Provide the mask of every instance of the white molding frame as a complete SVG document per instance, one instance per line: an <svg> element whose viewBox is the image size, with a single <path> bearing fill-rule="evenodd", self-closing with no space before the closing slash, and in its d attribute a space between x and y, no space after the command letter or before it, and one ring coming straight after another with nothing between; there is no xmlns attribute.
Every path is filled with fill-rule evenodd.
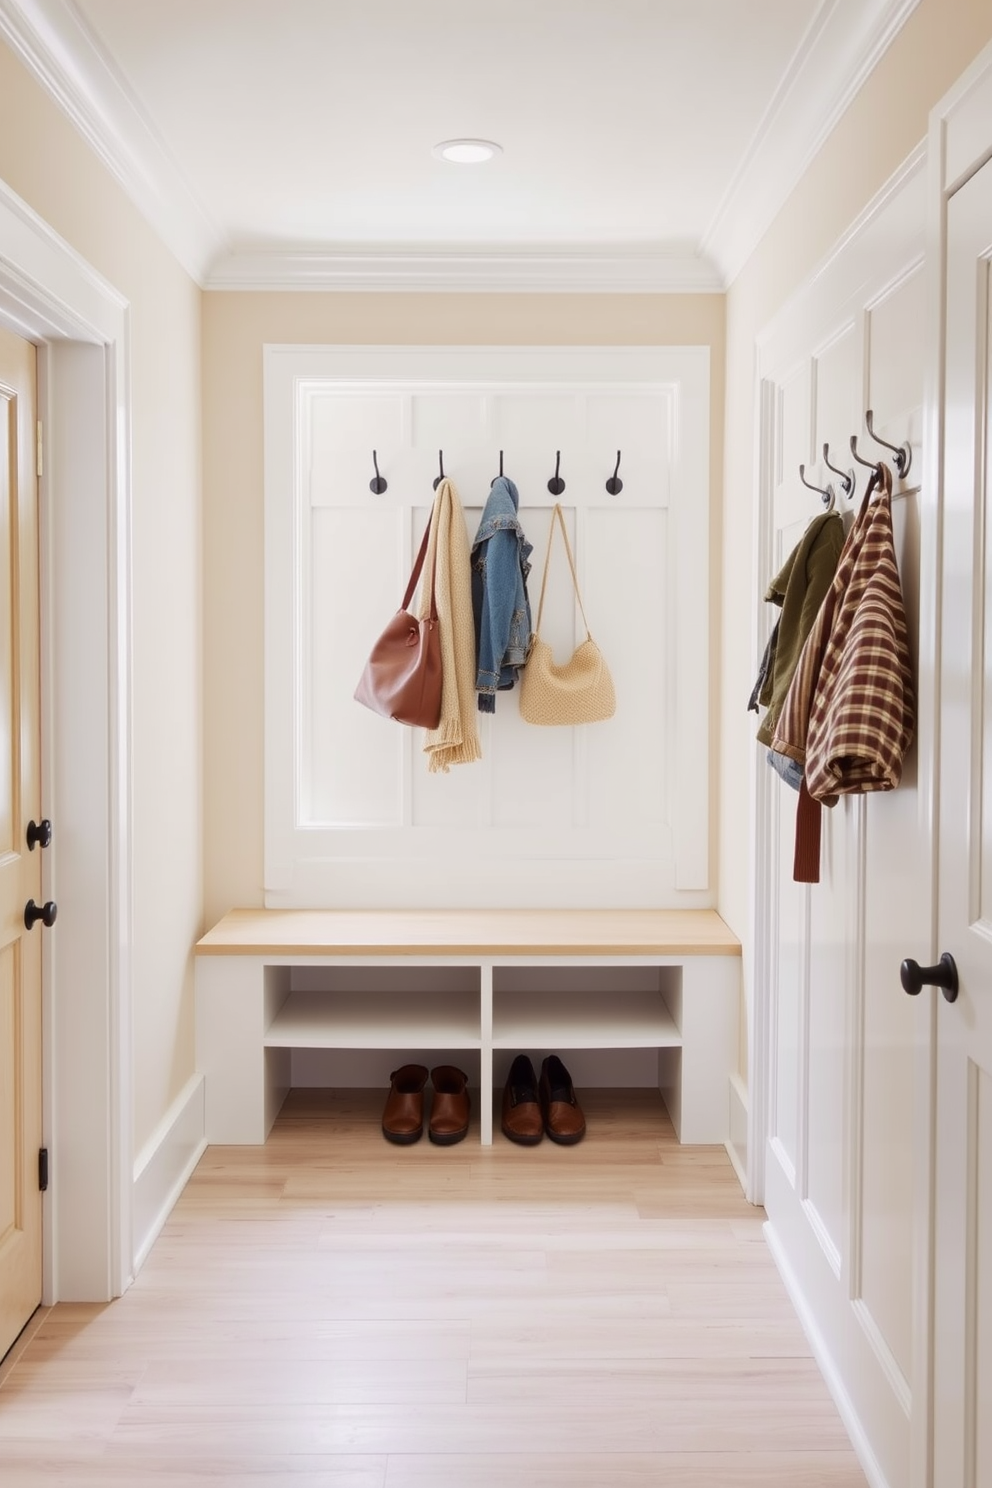
<svg viewBox="0 0 992 1488"><path fill-rule="evenodd" d="M825 0L818 9L718 209L700 241L699 253L717 263L724 285L732 283L889 45L918 6L920 0L878 0L860 7L856 17L834 0Z"/></svg>
<svg viewBox="0 0 992 1488"><path fill-rule="evenodd" d="M669 742L674 786L670 820L673 857L670 881L647 880L666 858L645 859L644 849L587 859L553 855L521 858L514 867L514 890L528 902L601 904L607 867L613 904L711 904L710 817L711 720L707 690L697 684L709 653L710 615L708 595L710 351L704 346L365 346L268 344L263 351L265 458L265 902L268 907L368 906L506 903L506 865L513 845L506 840L468 874L419 852L371 837L372 847L352 841L349 859L325 853L335 834L344 842L342 828L300 829L297 824L298 745L293 733L300 706L296 677L285 658L298 656L297 592L299 565L295 479L299 461L298 388L312 382L372 388L411 383L425 385L614 385L619 388L664 387L671 395L675 421L668 511L673 547L686 561L669 563L667 600L678 619L671 691L671 715L680 725ZM410 877L415 867L431 868L414 883Z"/></svg>
<svg viewBox="0 0 992 1488"><path fill-rule="evenodd" d="M763 1234L816 1361L838 1410L855 1452L871 1488L899 1488L894 1484L890 1484L871 1448L867 1435L844 1383L843 1377L807 1303L804 1291L788 1260L786 1251L772 1223L767 1221L763 1227Z"/></svg>
<svg viewBox="0 0 992 1488"><path fill-rule="evenodd" d="M755 482L756 555L761 583L774 566L768 490L761 482L770 453L771 379L848 314L859 315L880 284L889 288L900 277L893 272L892 242L905 243L903 271L918 270L930 248L923 222L928 164L927 142L923 141L845 232L832 249L756 338L756 410L758 475ZM769 876L762 871L768 849L769 773L757 748L751 817L753 979L749 1007L750 1053L749 1199L770 1202L782 1180L802 1189L804 1161L801 1153L797 1174L789 1174L772 1134L774 1059L772 1040L774 1017L770 978L774 925ZM893 1398L905 1409L907 1400L930 1402L929 1353L931 1299L928 1278L931 1250L929 1235L915 1230L913 1378L904 1380L865 1308L854 1306L862 1335L891 1385ZM852 1364L834 1357L805 1297L804 1280L788 1262L789 1237L770 1222L764 1230L815 1354L848 1429L870 1483L887 1487L840 1372ZM918 709L920 718L933 716L932 674L936 631L936 602L932 593L938 558L935 515L927 504L936 501L936 476L910 477L907 488L921 486L920 681ZM933 1009L917 1009L916 1037L920 1099L914 1134L924 1192L930 1180L932 1101L926 1099L932 1076L927 1064L933 1048ZM931 1424L928 1403L910 1411L910 1455L914 1476L910 1488L933 1488L928 1470ZM934 751L923 728L918 742L918 816L921 841L933 840L934 802L924 783L933 775ZM857 1214L852 1213L848 1247L851 1269L845 1280L853 1301L860 1290L860 1253L856 1238ZM862 1080L859 1070L851 1070L855 1124L861 1120ZM864 968L852 968L856 986L854 1018L862 1016ZM814 329L802 311L816 295L825 306ZM851 1164L856 1132L850 1131L845 1142L847 1163ZM860 1173L853 1172L854 1205L860 1207ZM857 853L864 854L864 822L857 831ZM831 1265L830 1251L820 1236L824 1265ZM936 882L932 860L920 868ZM861 1039L852 1036L852 1046L861 1059ZM930 1222L919 1213L913 1221L922 1228ZM761 635L759 620L754 631L757 654ZM927 471L931 472L932 452L926 451ZM781 1180L771 1166L782 1167Z"/></svg>
<svg viewBox="0 0 992 1488"><path fill-rule="evenodd" d="M940 692L943 472L944 461L945 291L948 199L990 159L988 122L992 108L992 48L989 44L929 114L926 258L929 315L928 338L928 378L924 403L924 468L921 478L921 540L919 708L933 718L932 750L920 763L921 798L924 794L933 843L932 875L937 883L940 743ZM926 1215L920 1215L920 1257L915 1278L913 1328L918 1339L912 1388L928 1402L925 1425L921 1427L913 1456L920 1461L911 1488L934 1488L934 1352L936 1287L935 1220L936 1209L937 1113L936 1062L925 1055L937 1045L937 1001L934 997L918 1014L917 1079L920 1095L915 1114L914 1144L917 1151L935 1155L925 1170ZM937 899L933 897L929 944L933 961L939 955Z"/></svg>
<svg viewBox="0 0 992 1488"><path fill-rule="evenodd" d="M69 119L185 268L203 288L499 292L648 293L721 292L734 279L812 159L920 0L864 0L855 19L838 0L822 0L699 245L681 253L659 244L648 250L631 243L600 251L561 244L525 249L478 245L458 253L433 245L407 244L385 252L381 244L339 245L325 252L240 251L225 241L129 86L71 0L0 0L0 34Z"/></svg>
<svg viewBox="0 0 992 1488"><path fill-rule="evenodd" d="M278 290L515 293L723 293L724 279L712 261L690 251L678 253L621 245L606 250L564 245L538 245L523 247L474 246L470 249L410 246L389 251L370 245L323 251L236 251L222 257L210 268L204 287L210 290Z"/></svg>
<svg viewBox="0 0 992 1488"><path fill-rule="evenodd" d="M44 1134L52 1155L52 1185L44 1201L44 1300L105 1300L124 1291L132 1276L132 1172L131 955L132 928L129 308L127 302L15 195L0 182L0 322L39 346L39 411L46 428L45 472L41 481L42 730L42 803L56 830L44 862L44 893L60 902L58 926L46 940L44 968Z"/></svg>
<svg viewBox="0 0 992 1488"><path fill-rule="evenodd" d="M199 284L224 244L204 204L198 199L128 85L90 29L79 10L64 0L0 0L0 35L78 131L83 139L159 236Z"/></svg>

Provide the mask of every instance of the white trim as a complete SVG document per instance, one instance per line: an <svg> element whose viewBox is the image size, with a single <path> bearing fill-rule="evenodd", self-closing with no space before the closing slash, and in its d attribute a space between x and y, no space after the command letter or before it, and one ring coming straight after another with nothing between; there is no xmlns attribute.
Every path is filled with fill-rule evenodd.
<svg viewBox="0 0 992 1488"><path fill-rule="evenodd" d="M749 1123L749 1100L747 1086L738 1072L731 1074L729 1082L729 1095L730 1115L729 1119L730 1137L725 1145L732 1165L746 1197L748 1193L748 1176L749 1168L747 1144L747 1134Z"/></svg>
<svg viewBox="0 0 992 1488"><path fill-rule="evenodd" d="M371 246L322 252L280 251L243 251L230 253L213 265L204 284L210 290L278 290L518 293L723 293L723 278L711 261L690 252L678 254L621 245L610 249L591 249L561 245L510 248L480 246L469 249L420 248L413 245L390 251Z"/></svg>
<svg viewBox="0 0 992 1488"><path fill-rule="evenodd" d="M133 1202L135 1242L134 1271L140 1270L151 1248L207 1146L205 1132L205 1083L202 1075L193 1075L189 1080L135 1160L133 1182Z"/></svg>
<svg viewBox="0 0 992 1488"><path fill-rule="evenodd" d="M46 428L45 474L40 484L42 673L42 803L56 830L44 863L45 891L60 902L59 926L45 941L43 1066L45 1141L52 1153L52 1183L44 1209L44 1299L106 1299L123 1291L131 1277L131 1010L130 449L129 323L126 301L13 193L0 183L0 322L39 345L39 411Z"/></svg>
<svg viewBox="0 0 992 1488"><path fill-rule="evenodd" d="M868 1438L844 1384L842 1376L829 1350L796 1276L791 1267L773 1224L769 1221L764 1224L763 1233L816 1361L850 1438L853 1449L872 1488L897 1488L889 1484L870 1446Z"/></svg>
<svg viewBox="0 0 992 1488"><path fill-rule="evenodd" d="M733 282L883 54L917 6L920 0L877 0L856 8L857 14L833 0L825 0L815 14L724 197L700 241L699 252L716 263L726 286Z"/></svg>
<svg viewBox="0 0 992 1488"><path fill-rule="evenodd" d="M735 278L833 128L920 0L865 0L854 17L836 0L822 0L700 244L682 253L628 244L601 250L562 245L507 249L482 245L455 253L435 245L408 244L390 251L369 243L314 253L288 249L272 252L234 251L191 186L127 82L79 10L68 0L0 0L0 33L136 205L156 232L201 287L213 289L300 289L493 292L662 293L721 292Z"/></svg>
<svg viewBox="0 0 992 1488"><path fill-rule="evenodd" d="M0 35L72 123L92 151L192 277L199 282L224 245L219 232L128 85L75 6L64 0L0 0Z"/></svg>

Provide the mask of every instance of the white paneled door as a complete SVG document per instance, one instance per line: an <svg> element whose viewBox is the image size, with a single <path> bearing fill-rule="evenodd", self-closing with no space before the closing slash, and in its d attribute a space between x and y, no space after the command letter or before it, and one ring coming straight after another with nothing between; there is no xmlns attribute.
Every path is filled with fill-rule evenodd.
<svg viewBox="0 0 992 1488"><path fill-rule="evenodd" d="M42 1209L37 1160L41 1143L41 926L29 932L25 925L25 904L41 900L41 850L28 851L25 834L32 815L40 817L38 567L37 481L35 470L35 349L0 328L0 1358L6 1352L42 1298Z"/></svg>
<svg viewBox="0 0 992 1488"><path fill-rule="evenodd" d="M992 371L992 305L989 300L992 253L992 163L971 178L948 202L943 496L944 508L940 710L941 730L938 946L956 960L961 985L955 1002L938 995L937 1148L935 1246L935 1483L942 1488L978 1488L992 1482L992 755L992 478L989 471Z"/></svg>

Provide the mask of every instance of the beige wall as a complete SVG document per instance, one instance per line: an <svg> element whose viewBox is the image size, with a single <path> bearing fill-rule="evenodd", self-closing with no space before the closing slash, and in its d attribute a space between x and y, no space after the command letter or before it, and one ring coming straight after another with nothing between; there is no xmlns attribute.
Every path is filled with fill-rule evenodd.
<svg viewBox="0 0 992 1488"><path fill-rule="evenodd" d="M756 387L754 373L756 336L826 256L844 232L927 134L929 112L992 36L992 4L987 0L922 0L819 153L727 295L727 382L723 516L723 623L720 666L722 713L720 770L719 905L724 918L746 943L748 936L749 849L748 816L755 720L744 709L756 666L751 639L759 579L754 570Z"/></svg>
<svg viewBox="0 0 992 1488"><path fill-rule="evenodd" d="M250 294L216 292L204 296L204 557L207 580L205 598L205 914L210 922L234 906L259 906L263 891L263 583L262 348L265 343L606 345L705 344L711 346L713 426L711 499L715 520L722 458L724 301L722 296L338 295L320 293ZM718 619L714 618L714 663Z"/></svg>
<svg viewBox="0 0 992 1488"><path fill-rule="evenodd" d="M202 904L200 642L200 291L173 259L73 129L7 49L0 44L0 178L129 300L133 406L133 712L135 1152L145 1143L194 1069L191 947L199 929Z"/></svg>

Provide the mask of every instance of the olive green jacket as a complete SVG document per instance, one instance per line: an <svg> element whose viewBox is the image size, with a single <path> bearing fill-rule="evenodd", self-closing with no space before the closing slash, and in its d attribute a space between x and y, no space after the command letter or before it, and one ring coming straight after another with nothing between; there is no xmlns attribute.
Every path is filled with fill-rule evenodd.
<svg viewBox="0 0 992 1488"><path fill-rule="evenodd" d="M770 746L778 718L805 642L821 605L830 587L845 540L843 522L838 512L831 511L817 516L811 521L802 538L770 585L764 597L766 601L781 606L782 613L766 649L751 703L760 702L767 710L758 729L757 739Z"/></svg>

